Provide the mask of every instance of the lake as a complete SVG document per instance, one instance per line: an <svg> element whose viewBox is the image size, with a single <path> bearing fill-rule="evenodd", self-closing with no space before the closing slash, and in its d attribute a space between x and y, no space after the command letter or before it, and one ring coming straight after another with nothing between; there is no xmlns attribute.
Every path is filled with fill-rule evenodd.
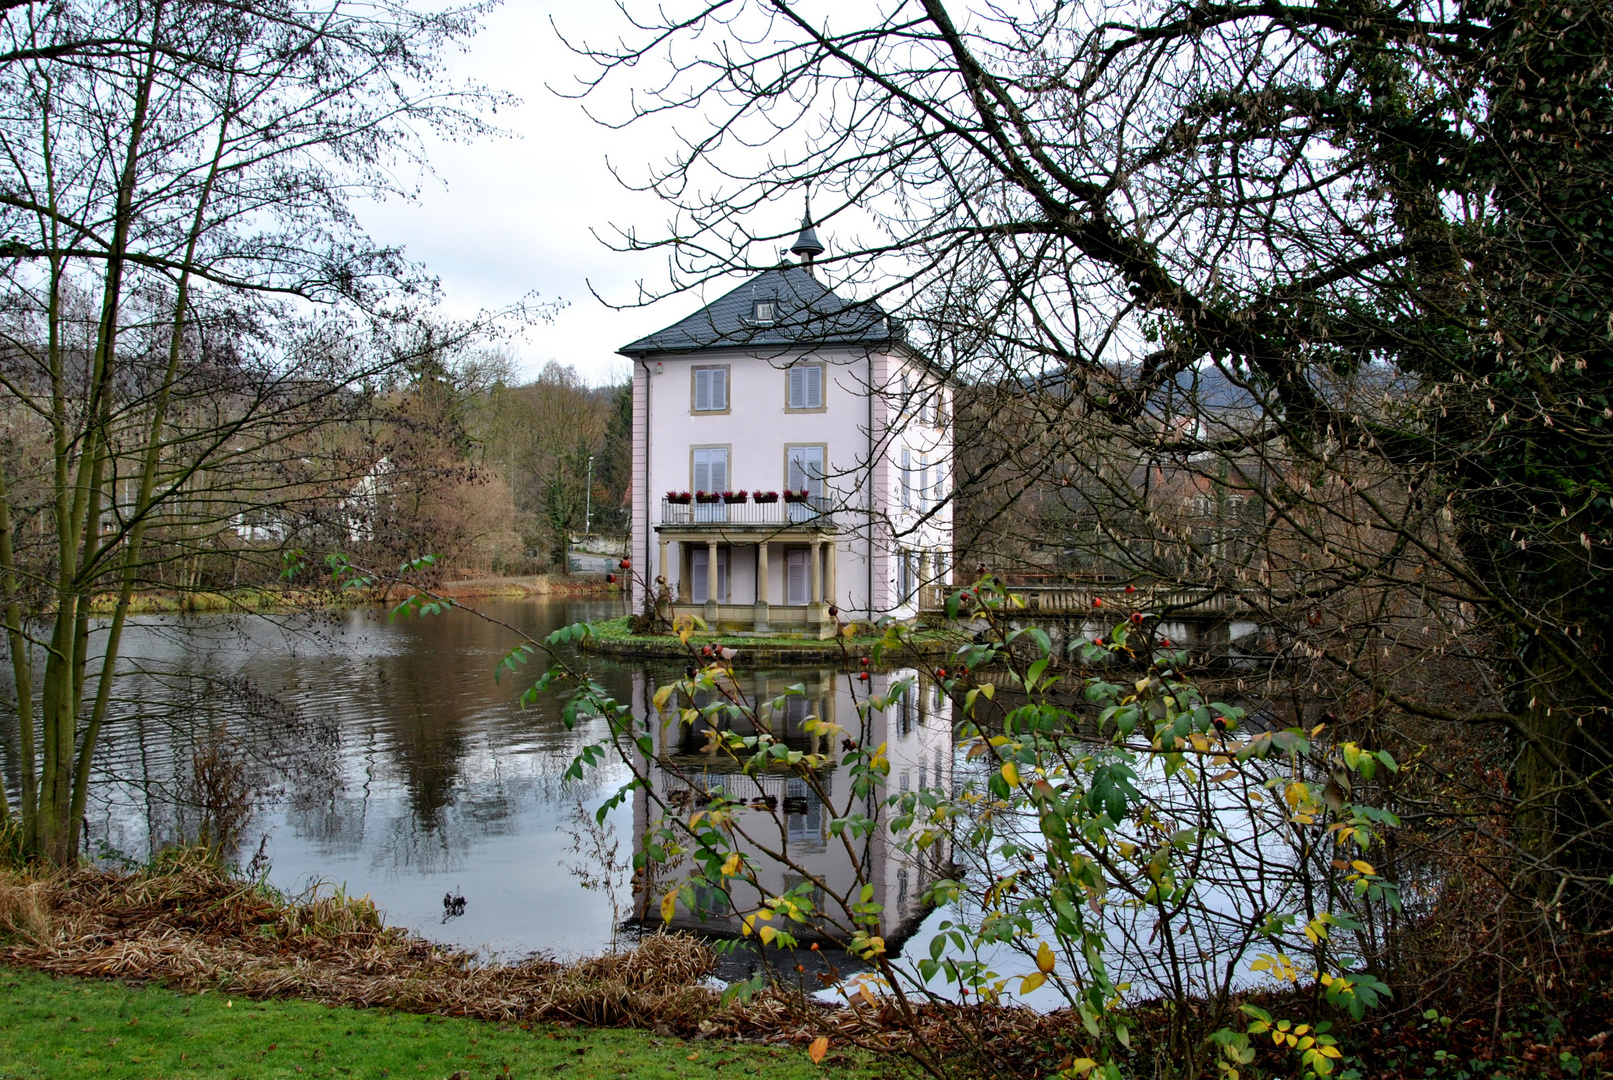
<svg viewBox="0 0 1613 1080"><path fill-rule="evenodd" d="M103 859L142 861L156 848L194 834L200 820L195 774L212 747L224 763L238 762L256 797L240 850L243 863L259 853L270 883L291 894L321 883L375 899L391 921L443 942L512 959L538 950L566 957L596 952L612 941L613 907L604 892L585 890L574 866L596 875L604 863L600 845L616 844L617 866L627 863L654 818L642 791L611 812L608 835L593 843L576 826L632 775L619 760L572 782L562 776L581 747L606 733L602 721L566 729L557 692L523 709L518 696L538 670L494 681L496 664L518 640L512 631L464 611L392 621L381 608L288 615L141 616L126 630L118 719L105 731L88 820L88 847ZM846 879L861 861L896 924L916 924L923 884L943 867L943 851L910 866L889 842L850 855L826 833L829 814L800 782L781 775L747 776L699 753L704 731L672 727L659 746L653 789L673 807L693 807L718 790L749 800L739 819L765 831L773 822L798 867L833 883ZM860 734L891 744L892 787L920 787L951 775L950 704L925 685ZM760 701L796 684L805 690L780 708L774 732L793 746L812 748L800 725L814 715L859 729L851 681L832 670L738 672L738 691ZM536 639L567 623L618 614L620 602L539 599L484 601L476 609ZM644 717L656 687L680 676L682 666L585 659L595 678ZM673 924L730 934L738 923L724 910L679 911ZM910 671L880 673L857 689L879 693ZM772 867L762 875L769 891L798 883ZM624 874L617 907L631 914L633 891ZM444 896L465 897L462 915L444 907ZM822 781L832 794L839 779L830 767ZM4 766L14 784L15 765L8 747ZM741 910L756 897L733 897Z"/></svg>

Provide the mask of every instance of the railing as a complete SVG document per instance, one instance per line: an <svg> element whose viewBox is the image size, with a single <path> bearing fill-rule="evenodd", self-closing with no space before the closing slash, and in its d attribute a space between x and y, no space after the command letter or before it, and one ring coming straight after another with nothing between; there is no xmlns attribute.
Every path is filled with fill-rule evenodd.
<svg viewBox="0 0 1613 1080"><path fill-rule="evenodd" d="M801 525L820 528L831 528L835 526L833 501L823 497L813 497L804 502L788 502L781 500L772 503L674 502L662 498L660 525L697 525L774 526Z"/></svg>
<svg viewBox="0 0 1613 1080"><path fill-rule="evenodd" d="M1100 621L1112 618L1115 614L1135 611L1168 613L1175 617L1234 614L1246 609L1240 598L1224 593L1206 593L1178 588L1143 586L1128 594L1119 586L1008 586L1009 594L1024 601L1024 608L1015 607L1007 610L1063 616L1089 616ZM927 611L944 611L947 596L959 587L931 584L920 588L920 608ZM1102 601L1102 605L1094 605L1094 599Z"/></svg>

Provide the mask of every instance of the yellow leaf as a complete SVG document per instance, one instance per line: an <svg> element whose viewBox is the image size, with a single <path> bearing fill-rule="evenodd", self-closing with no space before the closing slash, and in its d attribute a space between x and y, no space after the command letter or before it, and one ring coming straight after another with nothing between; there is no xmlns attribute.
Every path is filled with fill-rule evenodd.
<svg viewBox="0 0 1613 1080"><path fill-rule="evenodd" d="M1016 763L1012 761L1006 761L1001 767L1001 774L1006 783L1011 787L1019 785L1019 776Z"/></svg>
<svg viewBox="0 0 1613 1080"><path fill-rule="evenodd" d="M1238 773L1236 769L1228 769L1210 778L1212 783L1223 783L1236 777Z"/></svg>
<svg viewBox="0 0 1613 1080"><path fill-rule="evenodd" d="M675 915L676 906L677 890L673 889L667 892L662 899L660 906L661 915L664 922L670 923Z"/></svg>
<svg viewBox="0 0 1613 1080"><path fill-rule="evenodd" d="M878 1003L869 989L867 983L864 983L859 986L858 996L871 1007L878 1007Z"/></svg>
<svg viewBox="0 0 1613 1080"><path fill-rule="evenodd" d="M1019 991L1020 995L1027 995L1042 985L1046 980L1046 975L1041 972L1037 972L1023 978Z"/></svg>
<svg viewBox="0 0 1613 1080"><path fill-rule="evenodd" d="M722 868L722 874L726 877L731 877L736 876L741 872L742 866L742 858L740 852L733 852L727 859Z"/></svg>
<svg viewBox="0 0 1613 1080"><path fill-rule="evenodd" d="M755 916L752 915L743 917L741 926L742 936L748 936L753 932Z"/></svg>
<svg viewBox="0 0 1613 1080"><path fill-rule="evenodd" d="M980 686L980 692L989 700L994 699L994 684L986 683Z"/></svg>
<svg viewBox="0 0 1613 1080"><path fill-rule="evenodd" d="M1362 874L1371 875L1375 875L1375 868L1370 864L1362 860L1353 860L1350 865L1353 869Z"/></svg>
<svg viewBox="0 0 1613 1080"><path fill-rule="evenodd" d="M827 1053L829 1042L827 1036L819 1036L812 1041L808 1050L808 1057L814 1065L821 1062Z"/></svg>
<svg viewBox="0 0 1613 1080"><path fill-rule="evenodd" d="M773 927L769 925L764 925L759 932L759 936L764 945L770 944L777 934L777 930Z"/></svg>
<svg viewBox="0 0 1613 1080"><path fill-rule="evenodd" d="M674 690L673 685L669 684L659 688L654 697L654 706L657 712L661 713L665 712L666 706Z"/></svg>
<svg viewBox="0 0 1613 1080"><path fill-rule="evenodd" d="M1078 1076L1084 1076L1097 1067L1097 1062L1092 1059L1083 1057L1074 1060L1069 1067L1067 1071Z"/></svg>
<svg viewBox="0 0 1613 1080"><path fill-rule="evenodd" d="M1039 946L1036 956L1036 961L1039 972L1046 974L1053 972L1055 965L1055 956L1049 945L1044 941Z"/></svg>

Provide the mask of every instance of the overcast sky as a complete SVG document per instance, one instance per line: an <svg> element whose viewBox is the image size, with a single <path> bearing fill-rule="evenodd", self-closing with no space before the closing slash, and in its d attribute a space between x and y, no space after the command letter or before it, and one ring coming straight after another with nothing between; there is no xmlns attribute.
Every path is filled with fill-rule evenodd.
<svg viewBox="0 0 1613 1080"><path fill-rule="evenodd" d="M670 216L652 197L627 191L609 174L607 160L637 171L665 140L649 130L615 132L596 125L585 116L580 103L562 99L546 89L588 69L559 42L550 24L550 13L568 36L610 42L623 28L621 15L606 0L505 0L464 54L453 58L456 71L522 98L522 106L492 116L512 137L470 144L435 144L431 152L437 179L425 178L418 203L398 201L361 208L361 217L377 241L401 245L441 280L446 314L461 316L512 305L530 293L568 304L550 324L539 324L505 346L526 378L534 375L550 357L575 366L592 383L627 374L628 362L614 353L619 346L681 318L701 302L694 297L673 298L649 309L614 311L595 299L588 287L619 303L634 299L637 281L665 282L664 260L655 255L612 253L589 230L607 234L612 223L652 232Z"/></svg>

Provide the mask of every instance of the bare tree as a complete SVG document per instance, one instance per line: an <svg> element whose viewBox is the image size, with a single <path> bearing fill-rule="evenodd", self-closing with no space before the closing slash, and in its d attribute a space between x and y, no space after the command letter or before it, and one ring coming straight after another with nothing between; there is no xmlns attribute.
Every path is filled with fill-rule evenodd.
<svg viewBox="0 0 1613 1080"><path fill-rule="evenodd" d="M430 282L395 250L373 242L358 228L349 203L357 196L397 191L396 168L420 161L420 133L472 136L485 130L476 115L490 95L443 78L441 52L474 31L474 10L416 11L402 4L134 1L26 6L0 20L0 152L5 311L0 386L7 446L0 483L0 584L16 694L22 836L29 853L64 862L77 850L93 755L108 715L121 634L134 591L169 563L239 530L245 512L285 505L268 532L283 541L316 501L360 473L327 426L360 417L414 352L414 336L395 332L419 318L431 298ZM91 599L108 591L115 596L103 637L92 647Z"/></svg>
<svg viewBox="0 0 1613 1080"><path fill-rule="evenodd" d="M1279 637L1289 692L1321 697L1380 735L1391 720L1450 726L1506 757L1494 780L1456 784L1505 821L1505 858L1485 866L1512 895L1604 924L1613 858L1613 624L1603 595L1613 563L1606 438L1613 345L1613 251L1604 238L1613 168L1613 23L1605 6L1585 0L1270 5L1201 3L962 5L923 0L866 10L865 22L816 15L790 0L658 8L624 45L576 48L599 66L582 90L612 123L681 123L682 152L666 166L629 179L658 193L677 215L664 237L623 230L623 247L668 252L674 290L771 265L791 219L771 204L810 187L818 223L839 241L819 270L905 318L914 343L975 392L974 424L958 432L971 468L954 497L1014 502L1086 571L1119 580L1163 579L1234 597Z"/></svg>

